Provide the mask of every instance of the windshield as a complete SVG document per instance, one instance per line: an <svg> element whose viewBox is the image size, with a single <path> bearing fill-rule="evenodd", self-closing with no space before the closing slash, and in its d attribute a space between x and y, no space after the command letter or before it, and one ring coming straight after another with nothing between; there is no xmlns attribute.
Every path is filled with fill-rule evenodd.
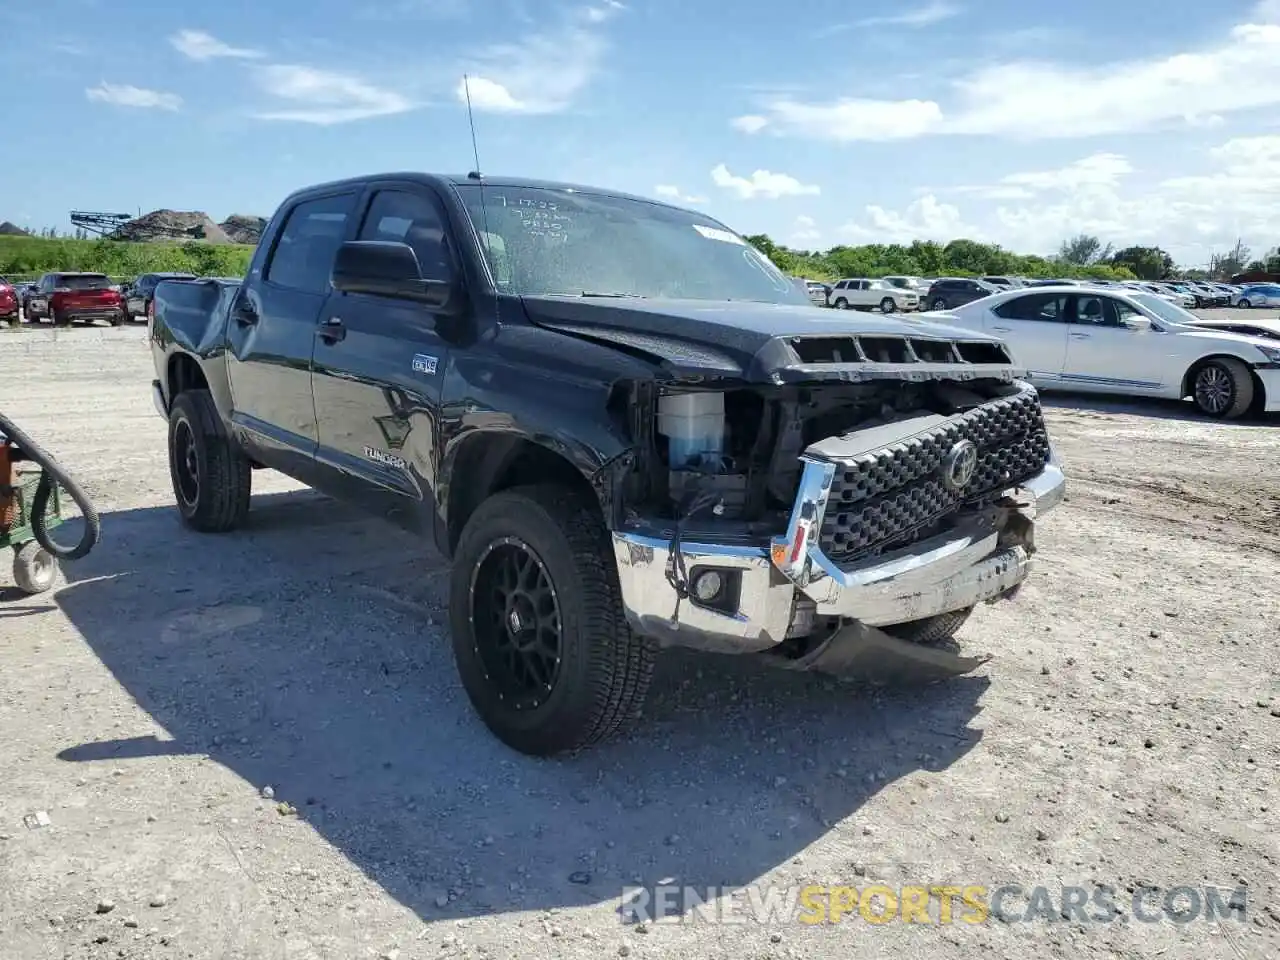
<svg viewBox="0 0 1280 960"><path fill-rule="evenodd" d="M110 281L105 275L93 274L65 274L60 276L57 281L57 286L77 290L105 289L110 286Z"/></svg>
<svg viewBox="0 0 1280 960"><path fill-rule="evenodd" d="M518 295L605 295L726 301L737 300L810 306L807 294L744 239L706 217L651 202L551 188L485 186L461 183L457 188L483 246L499 290Z"/></svg>
<svg viewBox="0 0 1280 960"><path fill-rule="evenodd" d="M1148 309L1163 321L1178 325L1188 324L1197 321L1198 317L1174 303L1152 294L1140 293L1134 293L1131 298Z"/></svg>

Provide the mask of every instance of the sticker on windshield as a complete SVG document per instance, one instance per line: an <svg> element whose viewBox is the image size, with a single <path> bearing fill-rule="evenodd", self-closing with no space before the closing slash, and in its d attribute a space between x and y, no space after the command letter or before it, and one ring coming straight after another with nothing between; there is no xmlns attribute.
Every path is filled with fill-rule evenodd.
<svg viewBox="0 0 1280 960"><path fill-rule="evenodd" d="M745 242L738 236L728 231L709 227L698 224L692 225L696 231L704 237L718 241L740 245L745 245Z"/></svg>

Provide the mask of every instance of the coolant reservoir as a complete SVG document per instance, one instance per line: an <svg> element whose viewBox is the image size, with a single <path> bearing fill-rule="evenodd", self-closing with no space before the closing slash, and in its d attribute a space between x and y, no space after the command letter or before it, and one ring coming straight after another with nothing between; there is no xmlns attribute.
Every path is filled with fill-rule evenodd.
<svg viewBox="0 0 1280 960"><path fill-rule="evenodd" d="M706 464L717 468L723 455L725 423L724 394L719 392L700 392L659 396L657 432L667 437L669 446L669 467L673 470L694 468Z"/></svg>

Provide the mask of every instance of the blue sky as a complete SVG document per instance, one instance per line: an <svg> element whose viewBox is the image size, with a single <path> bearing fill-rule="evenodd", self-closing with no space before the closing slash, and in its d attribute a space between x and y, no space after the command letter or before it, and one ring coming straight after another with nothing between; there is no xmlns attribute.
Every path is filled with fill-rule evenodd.
<svg viewBox="0 0 1280 960"><path fill-rule="evenodd" d="M460 82L468 74L484 171L602 185L697 206L744 233L765 232L795 247L973 237L1025 252L1053 252L1064 238L1083 230L1118 244L1156 243L1190 266L1242 239L1258 253L1280 242L1280 1L1092 0L1040 6L1004 0L718 0L284 0L193 4L140 0L8 0L0 14L5 56L0 59L0 217L23 225L67 227L71 208L133 213L160 208L269 215L288 191L309 183L364 172L411 169L464 172L474 165Z"/></svg>

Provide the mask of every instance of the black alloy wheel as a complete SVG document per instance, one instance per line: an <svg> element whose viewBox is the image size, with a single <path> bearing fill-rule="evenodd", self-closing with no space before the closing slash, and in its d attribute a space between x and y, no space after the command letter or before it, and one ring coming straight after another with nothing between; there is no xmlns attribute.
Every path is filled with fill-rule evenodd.
<svg viewBox="0 0 1280 960"><path fill-rule="evenodd" d="M501 699L517 710L535 710L546 702L559 676L562 653L562 624L558 597L543 562L528 544L515 537L502 537L490 543L473 569L471 593L471 613L477 650L487 676Z"/></svg>

